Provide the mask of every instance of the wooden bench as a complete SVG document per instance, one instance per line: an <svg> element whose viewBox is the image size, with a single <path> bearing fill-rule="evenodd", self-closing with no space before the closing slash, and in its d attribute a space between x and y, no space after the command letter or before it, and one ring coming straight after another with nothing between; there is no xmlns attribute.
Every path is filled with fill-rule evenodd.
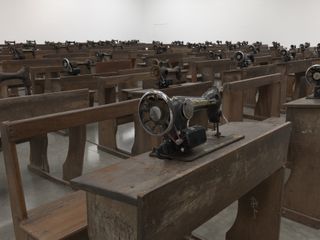
<svg viewBox="0 0 320 240"><path fill-rule="evenodd" d="M60 77L61 73L64 72L64 69L61 63L61 66L55 66L35 67L30 67L30 78L32 85L33 94L37 94L46 92L45 89L49 88L49 86L48 79L52 78L56 77L54 78ZM37 83L37 79L38 81L40 77L44 82L44 87L40 87Z"/></svg>
<svg viewBox="0 0 320 240"><path fill-rule="evenodd" d="M254 118L261 120L271 117L280 117L280 107L281 75L280 73L279 73L253 78L231 82L228 82L223 85L223 90L222 107L224 116L226 117L228 121L242 121L243 119L244 96L244 92L251 88L258 89L259 93L259 97L256 103L254 113Z"/></svg>
<svg viewBox="0 0 320 240"><path fill-rule="evenodd" d="M273 74L278 73L280 73L284 75L285 70L281 69L277 64L268 64L270 65L266 65L254 66L250 67L241 69L235 69L223 72L222 74L221 81L222 86L224 84L223 83L236 81L251 78ZM257 89L251 88L250 88L244 91L244 104L245 106L253 108L256 104Z"/></svg>
<svg viewBox="0 0 320 240"><path fill-rule="evenodd" d="M307 85L304 78L306 70L311 66L314 64L319 64L320 60L315 58L316 59L307 59L292 61L285 64L286 66L286 80L288 84L287 96L291 98L292 100L307 96L310 92L311 90ZM282 65L284 64L280 64L278 65Z"/></svg>
<svg viewBox="0 0 320 240"><path fill-rule="evenodd" d="M82 202L82 193L78 192L73 195L68 195L64 198L48 205L45 205L35 210L27 211L24 198L22 183L16 149L16 143L25 139L29 139L63 129L67 129L71 132L76 130L83 129L86 124L114 119L129 115L137 108L139 99L106 105L41 116L33 118L16 121L11 121L2 123L1 132L3 138L4 154L9 191L14 227L17 239L64 239L76 233L75 239L79 239L78 234L85 238L86 217L84 213L81 217L81 212L85 211L85 203ZM72 144L69 144L68 156L70 160L68 165L73 167L76 162L82 161L84 153L84 145L77 142L79 137L74 136L75 138ZM285 143L282 138L287 134L281 134L279 138L280 144L278 146ZM79 208L70 208L70 202L74 202ZM43 209L47 209L47 214L43 215ZM282 151L286 147L281 147ZM62 225L60 223L67 222ZM276 185L281 186L281 184Z"/></svg>
<svg viewBox="0 0 320 240"><path fill-rule="evenodd" d="M89 94L88 90L83 89L81 90L60 92L58 93L53 93L10 98L8 99L0 99L0 122L26 119L42 115L66 111L88 107L89 105ZM53 177L49 175L50 170L47 155L48 140L46 134L42 135L38 135L30 139L20 139L23 141L30 141L30 162L29 169L42 176L53 178ZM82 168L81 161L77 162L80 166L76 167L68 165L70 158L69 155L63 168L63 179L69 180L73 177L81 175ZM80 147L85 144L85 139L76 138L84 132L85 132L85 128L70 132L70 144L79 144ZM81 171L79 173L79 167Z"/></svg>
<svg viewBox="0 0 320 240"><path fill-rule="evenodd" d="M50 132L55 132L64 129L69 129L69 136L70 140L68 150L68 162L65 162L64 168L70 168L74 171L82 170L82 164L84 156L85 138L85 125L91 123L117 118L132 114L137 108L139 99L120 103L81 109L59 113L44 115L32 118L21 120L3 122L1 128L1 133L3 144L3 152L4 156L13 221L15 233L17 240L34 239L50 239L54 240L61 239L78 239L82 239L77 235L86 236L86 223L84 194L80 192L74 194L68 195L60 200L42 206L31 211L27 211L23 190L18 158L16 144L27 139L33 139L39 136L44 136Z"/></svg>
<svg viewBox="0 0 320 240"><path fill-rule="evenodd" d="M20 226L23 235L27 235L27 238L23 237L16 239L31 239L38 240L42 239L51 240L58 240L62 239L75 240L87 239L87 225L86 202L86 198L85 193L81 191L76 192L68 195L58 200L28 211L28 215L27 219L21 221Z"/></svg>
<svg viewBox="0 0 320 240"><path fill-rule="evenodd" d="M197 80L197 74L200 73L202 74L202 77L204 81L213 81L215 72L216 73L220 73L231 69L236 68L236 63L233 61L229 59L224 59L220 60L213 60L201 61L191 62L190 65L191 82L196 82Z"/></svg>
<svg viewBox="0 0 320 240"><path fill-rule="evenodd" d="M153 85L157 80L157 77L153 76L149 71L144 71L136 73L110 76L106 77L102 76L97 76L96 79L98 83L98 87L99 105L109 103L116 102L117 98L116 95L117 91L119 95L118 98L119 100L126 99L122 92L122 89L130 87L136 87L140 81L142 85L150 85L150 81Z"/></svg>

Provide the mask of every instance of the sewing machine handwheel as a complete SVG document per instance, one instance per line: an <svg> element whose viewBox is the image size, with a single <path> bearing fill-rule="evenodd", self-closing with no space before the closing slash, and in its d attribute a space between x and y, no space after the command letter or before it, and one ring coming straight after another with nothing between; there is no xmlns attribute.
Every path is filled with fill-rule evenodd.
<svg viewBox="0 0 320 240"><path fill-rule="evenodd" d="M239 51L235 53L235 59L238 61L242 61L244 58L244 53L241 51Z"/></svg>
<svg viewBox="0 0 320 240"><path fill-rule="evenodd" d="M286 49L282 49L280 52L282 56L286 56L287 54L287 50Z"/></svg>
<svg viewBox="0 0 320 240"><path fill-rule="evenodd" d="M306 74L306 79L309 84L318 85L320 84L320 64L316 64L314 65L313 65L307 69Z"/></svg>
<svg viewBox="0 0 320 240"><path fill-rule="evenodd" d="M63 61L63 66L68 72L72 71L71 63L70 62L67 58L64 58Z"/></svg>
<svg viewBox="0 0 320 240"><path fill-rule="evenodd" d="M147 131L150 135L157 136L162 136L167 133L172 129L174 120L173 119L173 107L170 99L167 95L160 91L153 90L144 94L140 100L138 110L139 116L139 120L141 124L145 131Z"/></svg>

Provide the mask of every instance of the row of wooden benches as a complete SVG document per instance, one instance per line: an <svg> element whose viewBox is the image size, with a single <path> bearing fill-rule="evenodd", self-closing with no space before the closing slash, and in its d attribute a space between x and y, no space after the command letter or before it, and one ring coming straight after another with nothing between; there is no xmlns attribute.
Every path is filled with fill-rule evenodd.
<svg viewBox="0 0 320 240"><path fill-rule="evenodd" d="M9 121L2 124L2 137L10 195L15 230L18 239L25 239L27 235L31 238L38 239L50 235L53 240L68 236L83 230L86 225L85 203L83 193L79 192L66 197L62 200L28 213L26 209L16 151L16 143L27 140L31 140L31 165L33 169L49 170L46 159L47 133L64 129L69 129L69 149L67 159L63 167L65 181L81 175L82 171L85 138L85 125L94 122L99 122L99 145L116 150L115 137L117 122L135 121L135 141L132 153L136 154L146 152L160 140L146 135L139 125L136 117L138 99L128 100L116 103L115 91L117 87L128 82L151 81L156 80L147 72L122 75L93 77L99 80L95 85L94 90L98 89L98 97L100 106L88 108L90 96L88 90L56 93L7 99L3 100L4 106L12 110L20 108L27 109L29 105L30 111L20 111L27 115L10 117L1 121ZM245 95L249 95L248 89L252 87L255 97L256 89L259 89L259 99L256 105L255 112L256 118L263 119L273 116L279 117L282 99L286 97L287 90L286 79L292 73L301 73L316 60L304 60L285 64L282 71L278 71L279 65L256 67L243 70L225 71L226 66L223 70L212 67L222 62L208 61L203 66L211 69L212 73L222 73L223 77L230 75L232 80L224 80L223 91L223 113L229 121L238 121L243 119L243 105L250 103L247 99L243 100ZM176 86L162 90L170 96L177 95L199 95L212 85L212 79L208 82L188 84L184 86ZM68 224L64 223L64 228L47 224L53 214L58 218L68 220ZM264 71L273 74L250 78L250 71ZM70 89L77 89L79 85L76 80L71 84L69 79ZM78 210L73 209L70 205L79 204ZM195 62L198 68L204 62ZM92 84L92 79L83 84ZM46 208L46 214L40 212ZM56 104L60 98L61 104ZM17 106L12 105L16 100ZM204 121L201 116L199 121ZM66 90L66 87L59 90ZM234 81L235 77L239 81ZM18 114L15 110L13 114ZM61 207L57 211L57 206ZM68 111L74 109L78 110Z"/></svg>
<svg viewBox="0 0 320 240"><path fill-rule="evenodd" d="M135 126L135 133L134 154L146 152L160 140L158 139L153 139L145 134L138 123L136 115L137 111L138 99L134 99L117 103L113 103L89 108L85 108L67 112L55 113L48 115L37 116L36 114L31 118L23 120L4 122L2 129L2 137L9 187L15 230L18 239L23 239L26 233L38 240L44 232L52 237L57 239L71 235L85 228L86 222L86 217L84 208L80 211L70 207L69 204L75 204L75 197L77 201L82 201L81 206L84 207L84 198L78 196L83 194L79 192L64 198L64 201L59 201L52 205L46 206L47 211L45 215L40 214L40 210L31 211L29 215L26 209L16 151L16 143L27 139L31 139L31 161L34 169L48 170L47 160L42 158L46 155L47 143L44 136L48 133L64 129L69 129L69 149L66 161L63 166L63 175L65 180L69 180L82 174L84 147L86 139L85 130L85 125L94 122L99 122L100 144L108 146L110 142L114 143L115 123L119 119L130 116L134 120ZM237 91L247 89L251 82L253 87L278 84L280 86L280 74L260 77L237 82L229 83L225 86L226 92ZM38 98L37 102L49 109L50 103L43 100L52 98L55 106L57 106L56 98L62 99L73 107L76 107L70 96L75 96L75 92L70 93L69 99L60 97L67 92L57 93L26 97L17 98L17 100L24 99L32 109L42 109L30 104L27 100ZM197 86L192 84L189 93L185 88L181 87L181 92L179 92L179 88L171 88L165 91L169 96L176 95L182 92L185 94L191 93L195 94L198 89L198 96L206 89L210 87L210 83L201 83ZM64 228L63 232L56 224L57 229L47 223L51 221L48 217L53 215L62 219L72 216L75 214L76 218L72 220L68 219L68 224L64 222ZM81 91L81 101L83 105L79 103L78 107L88 105L88 92ZM239 99L234 99L234 102L224 103L232 106L238 103ZM60 111L71 110L67 106L62 110L63 104L59 104ZM279 117L280 107L280 99L278 96L278 110L276 114ZM54 210L57 206L63 205L62 212ZM50 226L50 229L43 231L46 227ZM56 234L63 234L59 238Z"/></svg>

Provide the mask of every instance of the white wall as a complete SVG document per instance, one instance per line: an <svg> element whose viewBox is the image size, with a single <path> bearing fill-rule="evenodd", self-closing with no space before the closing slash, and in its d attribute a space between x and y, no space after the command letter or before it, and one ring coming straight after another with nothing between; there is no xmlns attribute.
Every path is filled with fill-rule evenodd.
<svg viewBox="0 0 320 240"><path fill-rule="evenodd" d="M317 30L319 18L320 0L214 0L144 0L144 8L147 14L144 17L145 28L144 41L160 40L166 42L170 42L174 40L181 40L194 42L201 41L229 40L236 41L240 40L257 41L261 41L271 44L272 41L278 41L287 46L291 44L297 44L309 41L313 44L320 42L320 31Z"/></svg>
<svg viewBox="0 0 320 240"><path fill-rule="evenodd" d="M5 40L15 40L19 42L27 40L35 40L40 43L46 40L55 41L75 40L77 41L117 39L124 40L141 38L142 34L141 24L142 19L141 10L142 12L141 0L0 0L0 44Z"/></svg>
<svg viewBox="0 0 320 240"><path fill-rule="evenodd" d="M42 42L46 40L54 41L77 40L75 41L118 39L124 40L129 39L138 39L144 41L160 40L166 42L177 40L196 42L208 40L212 41L219 40L247 40L251 42L259 40L270 44L273 41L279 41L285 45L298 44L309 40L313 45L320 42L320 32L317 27L320 4L320 0L187 0L0 0L0 44L5 40L14 40L18 41L35 40Z"/></svg>

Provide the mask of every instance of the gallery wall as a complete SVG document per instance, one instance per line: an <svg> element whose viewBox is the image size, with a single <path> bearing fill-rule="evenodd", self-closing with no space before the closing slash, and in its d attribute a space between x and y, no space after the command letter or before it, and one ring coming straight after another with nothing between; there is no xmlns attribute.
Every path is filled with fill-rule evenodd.
<svg viewBox="0 0 320 240"><path fill-rule="evenodd" d="M141 38L142 29L140 28L142 19L141 14L142 9L141 4L142 0L0 0L0 41L2 44L4 40L14 40L18 41L33 40L37 40L37 42L44 42L45 40L56 41L74 40L76 41L118 39L124 39L122 40Z"/></svg>
<svg viewBox="0 0 320 240"><path fill-rule="evenodd" d="M255 41L259 40L269 44L273 41L279 41L285 45L298 44L309 40L313 45L320 42L320 31L316 30L320 5L319 0L224 0L106 0L1 0L0 7L0 42L7 40L23 41L27 40L36 40L41 43L46 40L55 41L75 40L76 41L116 39L126 40L131 39L139 39L146 42L157 40L168 42L176 40L181 40L193 42L223 40L230 40L235 41L242 40Z"/></svg>
<svg viewBox="0 0 320 240"><path fill-rule="evenodd" d="M318 0L252 0L174 0L143 0L145 32L144 40L149 41L156 39L166 42L170 42L174 40L194 41L217 40L231 40L235 41L242 40L255 41L259 40L271 44L272 41L279 41L287 46L291 44L297 44L309 41L313 44L320 42L320 32L316 30L319 15L320 1Z"/></svg>

